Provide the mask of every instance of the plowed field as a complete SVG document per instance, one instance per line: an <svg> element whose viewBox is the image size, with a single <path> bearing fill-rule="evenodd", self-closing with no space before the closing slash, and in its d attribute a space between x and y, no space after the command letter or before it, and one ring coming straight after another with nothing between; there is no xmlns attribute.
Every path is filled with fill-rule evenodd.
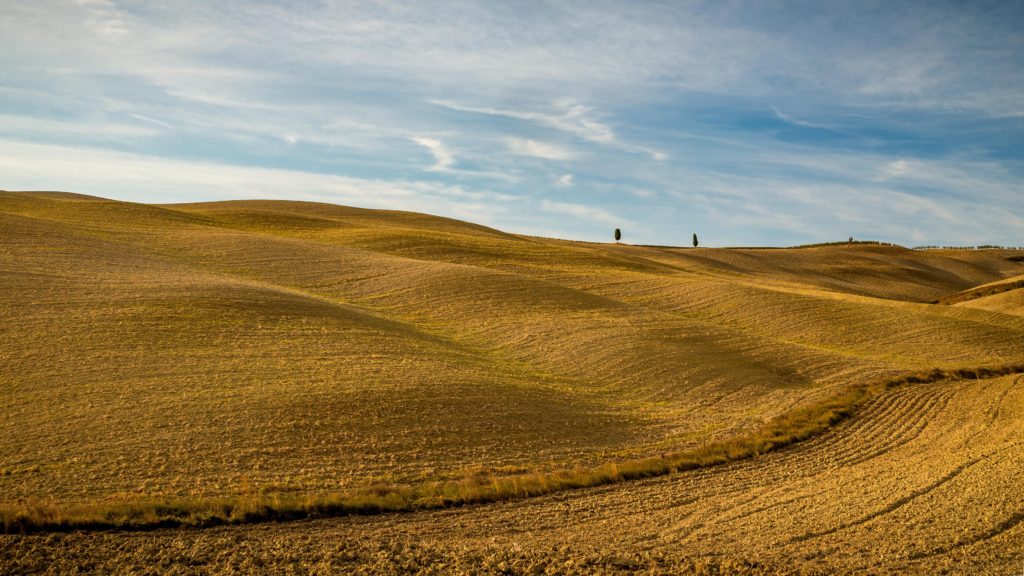
<svg viewBox="0 0 1024 576"><path fill-rule="evenodd" d="M0 193L0 504L7 510L105 509L161 498L312 497L375 486L408 486L478 475L538 474L703 447L740 436L864 381L929 369L1002 365L1024 361L1024 320L1009 291L951 305L927 303L1020 275L1024 265L1006 251L926 251L858 244L792 249L678 249L579 243L519 236L445 218L314 204L260 201L164 206L133 204L72 195ZM192 529L0 535L0 572L240 573L380 572L471 573L1018 573L1024 570L1024 381L1012 376L905 384L880 393L836 425L805 441L749 459L641 480L442 510Z"/></svg>

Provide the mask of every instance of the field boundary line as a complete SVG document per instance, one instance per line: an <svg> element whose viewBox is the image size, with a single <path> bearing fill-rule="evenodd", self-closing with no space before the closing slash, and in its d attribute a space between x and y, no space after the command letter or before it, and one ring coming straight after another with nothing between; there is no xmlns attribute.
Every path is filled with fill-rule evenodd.
<svg viewBox="0 0 1024 576"><path fill-rule="evenodd" d="M689 450L552 471L505 475L475 474L459 480L430 481L407 485L379 485L334 493L303 495L253 492L229 497L185 499L159 498L120 503L71 505L49 502L0 503L0 532L9 533L116 530L149 530L165 528L195 528L254 523L431 510L522 499L705 468L757 457L817 436L856 414L866 402L890 389L909 384L925 384L953 378L976 380L1024 373L1024 363L972 368L941 369L909 373L849 385L830 398L779 415L754 432Z"/></svg>

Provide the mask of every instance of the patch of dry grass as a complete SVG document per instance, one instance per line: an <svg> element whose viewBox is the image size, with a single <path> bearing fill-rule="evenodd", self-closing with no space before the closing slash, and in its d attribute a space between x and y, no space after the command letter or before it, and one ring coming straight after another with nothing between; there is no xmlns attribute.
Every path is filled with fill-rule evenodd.
<svg viewBox="0 0 1024 576"><path fill-rule="evenodd" d="M436 481L404 486L380 485L331 494L307 496L271 491L257 491L247 484L240 495L232 498L141 501L110 505L64 506L53 502L33 501L17 505L0 505L0 520L6 533L49 531L119 529L142 530L172 527L207 527L220 525L426 510L528 498L569 490L593 487L707 467L759 456L813 437L855 413L867 400L892 388L908 384L925 384L947 379L986 379L1024 372L1024 364L989 367L930 370L854 385L822 402L799 408L775 418L755 432L723 442L715 442L693 450L644 458L603 463L596 466L502 476L483 473L468 476L458 481Z"/></svg>
<svg viewBox="0 0 1024 576"><path fill-rule="evenodd" d="M1014 290L1024 288L1024 280L1018 280L1014 281L995 283L950 295L937 299L935 303L950 305L995 295Z"/></svg>

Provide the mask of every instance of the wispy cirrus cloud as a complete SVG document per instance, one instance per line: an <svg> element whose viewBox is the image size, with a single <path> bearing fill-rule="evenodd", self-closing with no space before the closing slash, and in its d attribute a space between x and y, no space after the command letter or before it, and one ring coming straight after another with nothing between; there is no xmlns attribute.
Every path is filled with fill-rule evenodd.
<svg viewBox="0 0 1024 576"><path fill-rule="evenodd" d="M652 148L620 141L610 126L594 117L594 109L570 99L562 99L553 103L552 111L542 112L505 109L473 106L445 100L430 100L431 103L454 111L502 117L525 121L571 134L583 140L612 147L623 151L646 154L658 161L666 159L668 155L663 151Z"/></svg>
<svg viewBox="0 0 1024 576"><path fill-rule="evenodd" d="M536 141L531 139L511 138L506 138L506 144L510 152L517 155L526 156L550 160L558 160L562 161L574 159L578 155L566 148L553 144Z"/></svg>
<svg viewBox="0 0 1024 576"><path fill-rule="evenodd" d="M413 136L409 139L427 149L434 156L435 164L426 169L432 171L445 171L452 167L455 162L455 157L452 151L445 146L441 141L431 138L423 136Z"/></svg>
<svg viewBox="0 0 1024 576"><path fill-rule="evenodd" d="M904 159L899 159L887 163L883 170L884 177L898 177L907 172L909 165L908 161Z"/></svg>
<svg viewBox="0 0 1024 576"><path fill-rule="evenodd" d="M793 116L784 113L774 106L771 108L778 119L784 122L798 126L828 130L834 129L831 126L793 117Z"/></svg>
<svg viewBox="0 0 1024 576"><path fill-rule="evenodd" d="M569 100L564 100L554 104L555 112L538 112L473 106L445 100L434 99L429 102L455 111L511 118L535 123L547 127L573 134L585 140L601 143L615 142L616 137L612 129L604 123L590 117L592 109Z"/></svg>

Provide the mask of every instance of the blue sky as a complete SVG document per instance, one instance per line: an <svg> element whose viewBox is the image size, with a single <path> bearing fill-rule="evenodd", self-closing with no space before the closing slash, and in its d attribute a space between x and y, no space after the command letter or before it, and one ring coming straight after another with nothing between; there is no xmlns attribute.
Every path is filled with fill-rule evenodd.
<svg viewBox="0 0 1024 576"><path fill-rule="evenodd" d="M528 234L607 241L616 226L634 243L685 244L696 231L707 245L786 245L842 239L851 236L906 244L1024 244L1024 2L624 2L167 2L0 0L0 188L74 191L134 201L171 202L259 197L310 200L442 214Z"/></svg>

